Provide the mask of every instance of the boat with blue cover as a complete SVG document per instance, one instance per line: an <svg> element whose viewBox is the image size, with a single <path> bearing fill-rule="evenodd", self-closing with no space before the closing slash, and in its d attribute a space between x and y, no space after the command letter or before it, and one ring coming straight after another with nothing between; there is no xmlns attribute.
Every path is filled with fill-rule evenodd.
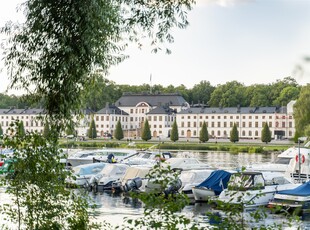
<svg viewBox="0 0 310 230"><path fill-rule="evenodd" d="M274 198L269 204L270 207L276 207L274 206L282 207L283 210L290 211L294 211L298 213L309 213L310 211L310 181L307 182L299 186L294 189L285 190L277 192L274 197Z"/></svg>
<svg viewBox="0 0 310 230"><path fill-rule="evenodd" d="M204 202L208 201L211 197L217 196L226 188L232 174L231 172L223 170L214 170L209 177L202 182L196 186L192 187L192 191L196 202Z"/></svg>

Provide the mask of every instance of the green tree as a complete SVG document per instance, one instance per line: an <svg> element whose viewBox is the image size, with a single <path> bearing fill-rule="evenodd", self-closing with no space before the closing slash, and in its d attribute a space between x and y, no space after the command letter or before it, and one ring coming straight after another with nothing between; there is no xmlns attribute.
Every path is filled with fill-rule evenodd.
<svg viewBox="0 0 310 230"><path fill-rule="evenodd" d="M256 84L254 85L248 86L246 89L246 104L243 106L270 106L272 103L271 99L270 101L270 96L271 86L269 85L260 84Z"/></svg>
<svg viewBox="0 0 310 230"><path fill-rule="evenodd" d="M291 86L287 86L289 87L285 87L280 93L280 94L275 101L274 104L281 106L286 106L289 102L293 100L297 100L299 96L300 90L300 88L299 87Z"/></svg>
<svg viewBox="0 0 310 230"><path fill-rule="evenodd" d="M202 127L200 131L199 140L204 143L208 141L209 140L209 136L206 124L206 123L204 120Z"/></svg>
<svg viewBox="0 0 310 230"><path fill-rule="evenodd" d="M81 114L82 102L82 96L85 90L89 90L88 85L94 82L92 74L99 69L107 73L110 67L120 62L126 58L123 52L126 40L135 41L139 44L141 39L147 35L153 45L153 51L157 52L163 42L173 42L173 38L170 32L173 27L185 28L187 24L187 13L191 8L194 0L170 1L155 0L151 5L148 0L138 2L130 0L104 1L100 0L80 1L51 1L27 0L21 7L20 11L25 13L26 19L24 23L8 23L1 30L8 38L4 48L4 60L11 83L8 87L25 90L32 102L42 103L51 128L51 134L46 142L37 136L28 135L14 139L7 139L6 146L15 149L16 159L21 159L20 152L24 154L26 160L20 160L21 172L28 171L24 173L17 173L14 179L8 180L10 189L6 191L13 196L13 205L8 210L10 219L19 225L17 229L92 229L88 212L88 202L82 195L77 198L75 193L67 192L61 179L67 176L63 166L59 165L58 140L59 133L65 131L66 126L72 119L72 115ZM26 212L21 215L21 207L25 207ZM19 151L18 147L22 146L23 150Z"/></svg>
<svg viewBox="0 0 310 230"><path fill-rule="evenodd" d="M267 123L266 121L262 130L261 137L261 141L266 143L266 144L271 141L271 132Z"/></svg>
<svg viewBox="0 0 310 230"><path fill-rule="evenodd" d="M19 136L25 136L26 133L25 130L23 121L19 121L18 124L18 130L17 131Z"/></svg>
<svg viewBox="0 0 310 230"><path fill-rule="evenodd" d="M122 127L120 120L119 119L116 125L116 128L114 132L114 137L118 140L120 140L124 138L124 135Z"/></svg>
<svg viewBox="0 0 310 230"><path fill-rule="evenodd" d="M192 100L195 104L198 103L203 103L205 104L210 100L212 92L216 89L215 88L213 85L212 87L209 81L202 80L199 84L195 84L193 88L191 90Z"/></svg>
<svg viewBox="0 0 310 230"><path fill-rule="evenodd" d="M237 129L236 123L234 123L233 127L230 133L230 141L234 143L239 141L239 133Z"/></svg>
<svg viewBox="0 0 310 230"><path fill-rule="evenodd" d="M142 138L142 140L146 141L150 140L152 136L151 137L151 132L149 124L147 118L144 123L144 125L141 138Z"/></svg>
<svg viewBox="0 0 310 230"><path fill-rule="evenodd" d="M299 97L294 105L294 109L295 129L297 133L302 136L304 133L306 125L307 127L310 123L310 84L306 84L308 85L302 87L301 90Z"/></svg>
<svg viewBox="0 0 310 230"><path fill-rule="evenodd" d="M3 129L0 123L0 138L4 137L3 136Z"/></svg>
<svg viewBox="0 0 310 230"><path fill-rule="evenodd" d="M172 129L170 135L170 140L174 142L176 142L178 139L179 141L179 138L178 129L177 124L175 119L172 126Z"/></svg>
<svg viewBox="0 0 310 230"><path fill-rule="evenodd" d="M88 133L88 137L92 139L97 138L97 132L95 123L94 118L92 118L89 128Z"/></svg>
<svg viewBox="0 0 310 230"><path fill-rule="evenodd" d="M76 134L75 125L73 121L71 121L67 123L67 127L65 131L67 136L70 135L76 136Z"/></svg>
<svg viewBox="0 0 310 230"><path fill-rule="evenodd" d="M50 126L48 121L47 120L44 124L43 134L42 134L44 138L48 139L50 134Z"/></svg>
<svg viewBox="0 0 310 230"><path fill-rule="evenodd" d="M236 81L232 81L231 82L227 82L227 83L222 85L218 85L212 93L211 96L210 101L207 103L212 107L235 107L239 105L244 106L246 102L246 89L244 85Z"/></svg>

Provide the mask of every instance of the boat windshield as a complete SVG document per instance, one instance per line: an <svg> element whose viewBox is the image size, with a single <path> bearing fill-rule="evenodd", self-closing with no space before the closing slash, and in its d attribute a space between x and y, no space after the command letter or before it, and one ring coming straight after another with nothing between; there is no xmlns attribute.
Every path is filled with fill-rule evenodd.
<svg viewBox="0 0 310 230"><path fill-rule="evenodd" d="M284 157L276 159L275 164L289 164L291 159L292 158L282 158Z"/></svg>
<svg viewBox="0 0 310 230"><path fill-rule="evenodd" d="M251 190L262 189L264 186L264 179L262 175L260 174L233 174L230 179L228 188L230 189L228 190L242 191Z"/></svg>

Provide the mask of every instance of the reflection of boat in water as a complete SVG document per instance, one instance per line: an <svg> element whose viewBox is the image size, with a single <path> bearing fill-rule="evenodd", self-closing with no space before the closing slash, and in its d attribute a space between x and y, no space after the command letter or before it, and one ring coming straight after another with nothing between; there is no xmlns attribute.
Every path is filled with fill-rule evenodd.
<svg viewBox="0 0 310 230"><path fill-rule="evenodd" d="M268 205L269 201L273 198L276 192L289 189L296 188L300 184L294 184L287 180L282 173L274 172L258 172L246 171L244 172L233 173L228 183L228 187L222 191L218 198L220 202L221 201L225 203L241 205L243 208L247 208L260 206L264 206Z"/></svg>
<svg viewBox="0 0 310 230"><path fill-rule="evenodd" d="M72 155L67 158L67 162L71 167L77 166L83 164L88 164L92 163L96 161L106 162L109 155L113 154L116 160L119 161L130 156L137 154L137 150L125 149L96 149L94 150L85 150L79 151Z"/></svg>

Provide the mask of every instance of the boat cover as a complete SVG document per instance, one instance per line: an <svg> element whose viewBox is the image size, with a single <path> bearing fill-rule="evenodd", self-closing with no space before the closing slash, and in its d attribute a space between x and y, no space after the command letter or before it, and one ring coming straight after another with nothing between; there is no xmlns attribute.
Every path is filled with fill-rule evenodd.
<svg viewBox="0 0 310 230"><path fill-rule="evenodd" d="M75 173L81 175L79 176L92 174L97 173L98 173L108 164L100 162L102 163L95 163L83 165L77 166L73 168L73 170Z"/></svg>
<svg viewBox="0 0 310 230"><path fill-rule="evenodd" d="M231 173L224 170L214 170L209 177L198 185L195 187L205 187L214 191L216 195L219 195L223 190L223 189L227 188L227 185L231 175Z"/></svg>
<svg viewBox="0 0 310 230"><path fill-rule="evenodd" d="M299 186L294 189L285 190L281 191L278 192L278 194L290 195L295 196L310 196L310 181L307 182Z"/></svg>

